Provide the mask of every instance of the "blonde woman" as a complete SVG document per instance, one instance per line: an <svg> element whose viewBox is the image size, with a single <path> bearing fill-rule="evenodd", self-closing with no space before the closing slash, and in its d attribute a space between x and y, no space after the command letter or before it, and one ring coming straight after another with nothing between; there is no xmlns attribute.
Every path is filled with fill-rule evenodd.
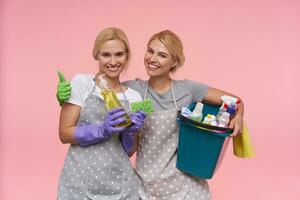
<svg viewBox="0 0 300 200"><path fill-rule="evenodd" d="M63 104L60 115L59 134L61 142L70 144L66 159L60 176L58 190L58 199L64 200L85 199L109 199L113 200L126 199L135 200L139 199L136 179L129 159L124 149L129 153L132 147L132 140L134 135L143 125L146 115L142 112L132 113L130 116L132 123L129 127L119 127L119 125L125 121L124 115L127 113L121 108L117 108L112 110L107 110L103 97L100 95L101 90L98 86L98 77L104 75L108 85L117 95L125 109L129 112L129 102L141 101L141 95L137 92L120 84L119 76L126 66L130 56L130 52L127 38L124 32L120 29L112 27L102 30L98 35L95 42L93 50L93 58L98 61L99 69L96 75L88 74L78 74L71 80L72 90L69 100Z"/></svg>

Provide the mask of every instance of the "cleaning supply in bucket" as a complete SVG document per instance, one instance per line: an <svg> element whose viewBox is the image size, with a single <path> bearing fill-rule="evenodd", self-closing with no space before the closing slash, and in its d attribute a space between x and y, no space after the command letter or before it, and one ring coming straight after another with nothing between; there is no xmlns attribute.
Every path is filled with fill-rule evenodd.
<svg viewBox="0 0 300 200"><path fill-rule="evenodd" d="M230 117L236 113L238 107L237 106L240 102L241 101L237 98L225 95L224 95L220 97L223 102L216 117L217 121L217 126L222 127L228 127L228 125L230 121Z"/></svg>
<svg viewBox="0 0 300 200"><path fill-rule="evenodd" d="M224 110L230 114L231 115L233 115L237 110L237 106L240 102L241 101L237 98L230 96L224 95L220 97L223 102L221 107L220 110Z"/></svg>
<svg viewBox="0 0 300 200"><path fill-rule="evenodd" d="M207 114L204 119L202 123L210 125L215 126L217 125L216 116L212 114Z"/></svg>
<svg viewBox="0 0 300 200"><path fill-rule="evenodd" d="M200 122L201 122L201 121L203 117L202 111L203 109L203 104L200 102L198 102L195 107L193 111L190 115L189 118L195 121Z"/></svg>
<svg viewBox="0 0 300 200"><path fill-rule="evenodd" d="M181 115L186 117L189 118L191 114L192 113L190 109L186 107L182 107L181 111Z"/></svg>
<svg viewBox="0 0 300 200"><path fill-rule="evenodd" d="M107 87L107 81L103 78L104 74L101 74L97 76L98 80L98 84L101 90L101 94L103 97L106 104L107 109L110 110L114 108L118 108L119 107L123 108L122 104L121 103L114 92L115 91L113 91ZM124 117L126 120L126 121L118 125L120 127L126 127L130 125L132 123L128 114L125 114Z"/></svg>
<svg viewBox="0 0 300 200"><path fill-rule="evenodd" d="M230 114L227 112L223 112L220 114L219 115L217 119L217 125L220 127L227 127L229 123L230 119Z"/></svg>

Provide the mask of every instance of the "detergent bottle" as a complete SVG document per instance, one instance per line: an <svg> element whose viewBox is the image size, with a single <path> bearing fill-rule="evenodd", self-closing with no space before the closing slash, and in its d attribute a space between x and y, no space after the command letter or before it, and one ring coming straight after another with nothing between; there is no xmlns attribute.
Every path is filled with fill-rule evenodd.
<svg viewBox="0 0 300 200"><path fill-rule="evenodd" d="M115 92L107 87L107 81L103 78L104 74L102 74L98 76L98 80L99 80L98 84L101 89L101 94L103 97L106 104L107 109L110 110L114 108L122 108L125 110L116 95ZM125 114L125 116L123 116L126 120L126 121L118 125L120 127L126 127L130 125L131 124L131 120L128 114Z"/></svg>
<svg viewBox="0 0 300 200"><path fill-rule="evenodd" d="M189 118L195 121L200 122L201 122L202 118L203 118L203 114L202 112L203 108L203 104L200 102L198 102L195 107L193 111L190 115Z"/></svg>

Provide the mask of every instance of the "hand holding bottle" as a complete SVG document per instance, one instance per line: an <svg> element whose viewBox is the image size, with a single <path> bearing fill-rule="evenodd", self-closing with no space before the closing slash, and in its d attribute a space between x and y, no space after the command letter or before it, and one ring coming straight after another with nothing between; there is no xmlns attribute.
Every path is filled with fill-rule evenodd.
<svg viewBox="0 0 300 200"><path fill-rule="evenodd" d="M106 115L103 123L99 125L91 124L87 125L77 126L75 132L75 139L79 142L80 146L86 146L100 142L105 140L109 138L115 133L124 131L127 127L119 127L117 126L125 121L124 115L125 117L126 112L121 108L116 108L111 110L106 114Z"/></svg>

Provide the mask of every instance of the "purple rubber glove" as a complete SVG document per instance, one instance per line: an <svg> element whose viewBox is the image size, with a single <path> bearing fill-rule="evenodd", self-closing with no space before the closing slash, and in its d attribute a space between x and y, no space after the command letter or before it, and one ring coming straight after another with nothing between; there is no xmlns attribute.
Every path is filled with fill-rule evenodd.
<svg viewBox="0 0 300 200"><path fill-rule="evenodd" d="M125 127L118 127L116 126L123 122L127 120L126 119L122 117L127 113L121 108L117 108L109 111L106 115L103 123L99 125L94 124L77 126L75 132L75 139L79 142L80 146L84 147L93 144L103 141L111 137L114 133L123 131L127 128Z"/></svg>
<svg viewBox="0 0 300 200"><path fill-rule="evenodd" d="M134 137L137 133L137 132L143 125L147 116L147 115L144 111L140 110L135 113L132 113L130 116L132 123L128 128L123 131L120 132L121 138L121 143L125 152L128 154L133 147L134 145Z"/></svg>

